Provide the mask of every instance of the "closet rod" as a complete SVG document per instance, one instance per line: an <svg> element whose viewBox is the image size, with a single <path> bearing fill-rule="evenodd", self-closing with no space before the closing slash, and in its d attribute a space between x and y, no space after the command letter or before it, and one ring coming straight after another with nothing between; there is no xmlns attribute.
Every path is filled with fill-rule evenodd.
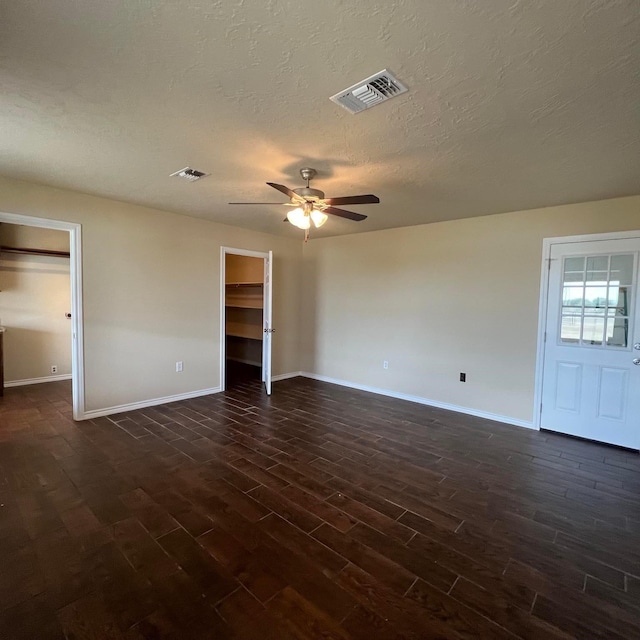
<svg viewBox="0 0 640 640"><path fill-rule="evenodd" d="M61 257L70 258L70 252L43 249L23 248L4 246L0 246L0 253L30 254L37 255Z"/></svg>

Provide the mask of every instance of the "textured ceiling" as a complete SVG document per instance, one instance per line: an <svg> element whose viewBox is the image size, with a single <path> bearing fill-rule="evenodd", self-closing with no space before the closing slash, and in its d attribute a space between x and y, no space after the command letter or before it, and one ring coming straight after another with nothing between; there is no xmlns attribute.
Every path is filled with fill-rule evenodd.
<svg viewBox="0 0 640 640"><path fill-rule="evenodd" d="M284 207L227 206L227 201L279 201L282 196L265 185L266 180L300 187L299 167L312 166L320 172L312 185L333 196L374 192L383 203L352 208L370 216L361 224L333 218L315 236L341 234L640 193L640 14L638 0L315 0L47 0L0 3L0 173L11 176L274 233L298 235L302 232L282 222ZM328 100L330 96L387 66L411 89L407 94L354 116ZM167 176L186 165L211 173L210 177L192 184Z"/></svg>

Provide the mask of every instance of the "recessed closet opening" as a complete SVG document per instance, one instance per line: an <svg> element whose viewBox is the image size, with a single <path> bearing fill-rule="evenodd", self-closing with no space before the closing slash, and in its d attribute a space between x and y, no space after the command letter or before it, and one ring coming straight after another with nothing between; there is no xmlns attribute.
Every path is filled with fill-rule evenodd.
<svg viewBox="0 0 640 640"><path fill-rule="evenodd" d="M70 248L68 231L5 223L0 225L0 385L11 387L72 379L71 287L70 282ZM63 395L66 389L71 402L71 383L56 389Z"/></svg>
<svg viewBox="0 0 640 640"><path fill-rule="evenodd" d="M246 252L230 249L223 249L223 268L224 290L223 319L224 337L222 382L225 390L249 381L264 381L267 393L270 393L270 355L271 351L270 304L270 262L268 253Z"/></svg>

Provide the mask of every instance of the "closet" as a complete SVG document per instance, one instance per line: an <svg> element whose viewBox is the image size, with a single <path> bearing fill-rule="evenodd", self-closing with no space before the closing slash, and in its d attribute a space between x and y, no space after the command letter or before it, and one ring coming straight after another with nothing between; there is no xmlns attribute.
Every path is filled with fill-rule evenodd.
<svg viewBox="0 0 640 640"><path fill-rule="evenodd" d="M225 313L226 369L226 387L240 380L261 379L262 367L264 326L263 319L264 283L264 258L254 257L226 253L225 258Z"/></svg>

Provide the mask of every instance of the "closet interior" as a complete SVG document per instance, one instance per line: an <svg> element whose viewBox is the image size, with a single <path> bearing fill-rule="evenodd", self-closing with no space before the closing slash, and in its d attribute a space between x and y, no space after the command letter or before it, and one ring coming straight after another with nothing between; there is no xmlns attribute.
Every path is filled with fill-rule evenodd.
<svg viewBox="0 0 640 640"><path fill-rule="evenodd" d="M263 351L264 259L228 253L225 257L225 295L226 389L242 380L261 378Z"/></svg>

